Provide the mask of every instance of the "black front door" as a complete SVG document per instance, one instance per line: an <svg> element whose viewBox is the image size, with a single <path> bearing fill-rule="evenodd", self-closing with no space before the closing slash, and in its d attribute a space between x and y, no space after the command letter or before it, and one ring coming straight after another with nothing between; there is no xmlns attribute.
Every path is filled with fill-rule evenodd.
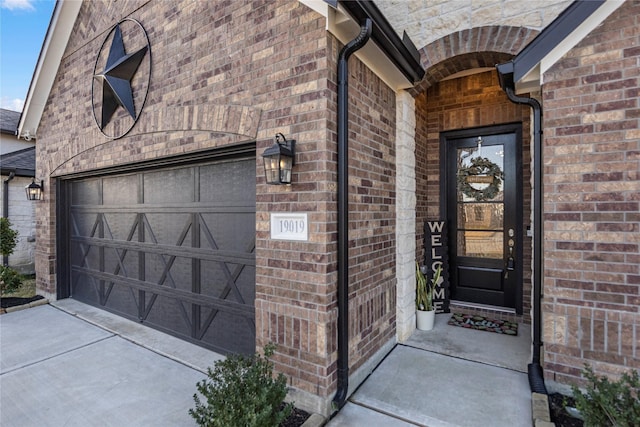
<svg viewBox="0 0 640 427"><path fill-rule="evenodd" d="M442 133L441 141L445 160L443 190L445 211L449 230L451 300L515 309L517 313L522 313L522 227L521 126L517 124Z"/></svg>

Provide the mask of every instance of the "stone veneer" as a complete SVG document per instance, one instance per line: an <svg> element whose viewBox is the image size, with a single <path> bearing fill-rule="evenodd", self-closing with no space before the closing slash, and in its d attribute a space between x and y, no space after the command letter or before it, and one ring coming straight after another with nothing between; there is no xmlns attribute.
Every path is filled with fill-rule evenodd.
<svg viewBox="0 0 640 427"><path fill-rule="evenodd" d="M377 0L376 4L400 35L405 29L415 45L420 48L452 34L459 34L466 30L483 27L508 26L520 29L526 28L536 30L540 30L545 27L563 11L573 1L567 0L538 0L525 2L517 0ZM505 34L500 39L508 38Z"/></svg>
<svg viewBox="0 0 640 427"><path fill-rule="evenodd" d="M396 191L397 195L396 216L397 227L396 231L397 261L397 282L396 336L399 342L406 341L415 329L415 301L416 279L415 273L416 245L415 233L416 229L416 144L415 140L416 126L415 99L407 92L403 91L397 94L396 101L396 168L397 178Z"/></svg>

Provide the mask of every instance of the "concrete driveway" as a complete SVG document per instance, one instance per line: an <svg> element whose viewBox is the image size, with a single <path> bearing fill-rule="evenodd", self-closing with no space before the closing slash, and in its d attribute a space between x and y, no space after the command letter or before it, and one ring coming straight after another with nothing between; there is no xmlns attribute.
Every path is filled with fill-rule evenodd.
<svg viewBox="0 0 640 427"><path fill-rule="evenodd" d="M206 367L212 365L219 355L175 338L71 300L55 302L59 307L45 305L0 316L0 425L5 427L52 426L196 426L187 411L194 406L192 397L196 390L196 383L205 377ZM88 318L98 319L100 327L88 322Z"/></svg>

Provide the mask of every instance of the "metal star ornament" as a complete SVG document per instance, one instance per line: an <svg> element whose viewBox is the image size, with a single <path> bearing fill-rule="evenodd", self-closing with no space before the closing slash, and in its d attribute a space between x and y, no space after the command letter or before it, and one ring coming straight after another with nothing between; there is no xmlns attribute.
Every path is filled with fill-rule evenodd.
<svg viewBox="0 0 640 427"><path fill-rule="evenodd" d="M102 87L101 120L98 124L96 110L96 103L94 98L94 117L98 126L103 133L105 128L111 121L119 107L123 107L134 122L123 134L117 136L105 135L110 137L119 138L129 131L138 118L141 107L137 113L134 101L134 89L132 85L132 81L142 62L150 49L146 33L140 24L136 21L130 20L139 25L146 40L146 45L132 53L126 53L121 26L125 21L117 24L112 31L113 37L104 69L100 72L94 72L94 78ZM97 59L95 69L99 66ZM142 104L146 97L145 92Z"/></svg>

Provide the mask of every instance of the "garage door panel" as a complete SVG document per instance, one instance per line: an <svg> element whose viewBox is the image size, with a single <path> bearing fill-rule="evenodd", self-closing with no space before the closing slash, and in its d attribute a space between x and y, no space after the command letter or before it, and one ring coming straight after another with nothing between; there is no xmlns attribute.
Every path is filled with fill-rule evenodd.
<svg viewBox="0 0 640 427"><path fill-rule="evenodd" d="M255 323L247 318L221 311L217 311L209 309L204 309L201 317L203 324L203 329L204 334L202 339L206 341L223 342L231 348L234 353L250 354L254 352L255 348ZM207 321L212 323L205 328Z"/></svg>
<svg viewBox="0 0 640 427"><path fill-rule="evenodd" d="M188 166L69 181L62 188L65 193L62 199L73 202L66 209L68 231L70 295L75 298L223 353L236 352L252 354L255 346L255 158Z"/></svg>
<svg viewBox="0 0 640 427"><path fill-rule="evenodd" d="M100 204L101 198L101 179L86 179L80 182L70 182L71 190L71 197L70 201L72 206L85 205L96 205Z"/></svg>
<svg viewBox="0 0 640 427"><path fill-rule="evenodd" d="M228 293L232 291L231 286L229 286L229 277L233 278L233 271L225 263L212 261L203 261L201 264L201 288L200 293L204 295L215 297L224 298ZM236 285L233 281L232 285Z"/></svg>
<svg viewBox="0 0 640 427"><path fill-rule="evenodd" d="M104 237L112 240L131 241L134 236L136 236L138 221L138 215L130 212L124 213L106 212L102 214L102 229L100 236L95 237Z"/></svg>
<svg viewBox="0 0 640 427"><path fill-rule="evenodd" d="M152 297L146 299L148 313L145 319L145 323L166 330L170 330L175 334L184 338L189 338L192 334L192 327L191 322L193 305L178 300L174 298L169 298L162 295L157 295L154 300Z"/></svg>
<svg viewBox="0 0 640 427"><path fill-rule="evenodd" d="M203 263L202 268L201 294L239 303L244 304L255 299L255 267L243 265L224 263Z"/></svg>
<svg viewBox="0 0 640 427"><path fill-rule="evenodd" d="M200 229L200 237L203 247L207 246L215 250L216 249L243 252L248 252L252 251L255 240L253 236L247 236L244 230L251 227L255 227L255 214L250 214L243 212L238 212L234 213L222 213L218 214L206 213L201 214Z"/></svg>
<svg viewBox="0 0 640 427"><path fill-rule="evenodd" d="M100 305L99 283L95 278L90 275L83 273L84 272L73 271L71 275L72 286L76 289L75 297L91 305ZM76 285L82 283L81 287Z"/></svg>
<svg viewBox="0 0 640 427"><path fill-rule="evenodd" d="M138 200L138 188L137 184L138 176L134 174L123 175L112 177L104 178L102 182L103 201L102 204L114 206L123 205L129 205L136 204Z"/></svg>
<svg viewBox="0 0 640 427"><path fill-rule="evenodd" d="M178 169L155 172L149 172L144 175L144 203L149 204L157 204L161 205L168 202L173 203L186 203L195 201L194 193L197 189L194 188L194 169L190 168L188 169Z"/></svg>
<svg viewBox="0 0 640 427"><path fill-rule="evenodd" d="M189 213L147 213L145 216L145 241L152 243L180 246L192 246L192 229L193 215Z"/></svg>
<svg viewBox="0 0 640 427"><path fill-rule="evenodd" d="M135 278L139 277L139 256L138 252L125 249L119 249L113 247L109 248L105 248L104 253L101 260L104 264L93 267L97 270L100 271L100 270L117 275L129 278Z"/></svg>
<svg viewBox="0 0 640 427"><path fill-rule="evenodd" d="M255 301L255 267L251 266L245 266L242 270L240 277L236 281L237 286L241 294L245 301Z"/></svg>
<svg viewBox="0 0 640 427"><path fill-rule="evenodd" d="M138 296L136 291L132 288L128 287L124 287L115 282L103 282L103 284L98 285L101 301L101 305L113 312L134 318L137 318L138 310Z"/></svg>
<svg viewBox="0 0 640 427"><path fill-rule="evenodd" d="M99 247L93 246L72 241L70 245L70 257L76 261L77 265L84 267L88 267L95 266L96 269L99 269L100 255L100 251Z"/></svg>
<svg viewBox="0 0 640 427"><path fill-rule="evenodd" d="M145 257L145 280L151 283L155 283L159 286L177 287L177 283L184 282L190 282L191 278L191 271L189 268L189 277L180 277L180 268L176 267L175 274L172 270L174 265L179 258L160 254L151 254L147 253ZM190 283L188 288L190 290Z"/></svg>
<svg viewBox="0 0 640 427"><path fill-rule="evenodd" d="M148 276L147 277L148 282L174 289L180 289L191 293L193 286L193 267L191 259L182 257L171 257L163 256L166 262L162 262L162 258L155 256L147 256L152 261L145 265Z"/></svg>
<svg viewBox="0 0 640 427"><path fill-rule="evenodd" d="M88 213L76 210L75 211L72 217L73 221L70 225L70 231L73 236L90 236L97 235L96 233L99 225L101 222L101 217L97 213L93 212Z"/></svg>
<svg viewBox="0 0 640 427"><path fill-rule="evenodd" d="M239 201L243 205L253 205L255 210L255 191L249 193L245 189L255 187L255 165L254 160L241 160L215 165L204 165L199 168L200 201L207 202L218 202L223 200L229 203L238 204Z"/></svg>

